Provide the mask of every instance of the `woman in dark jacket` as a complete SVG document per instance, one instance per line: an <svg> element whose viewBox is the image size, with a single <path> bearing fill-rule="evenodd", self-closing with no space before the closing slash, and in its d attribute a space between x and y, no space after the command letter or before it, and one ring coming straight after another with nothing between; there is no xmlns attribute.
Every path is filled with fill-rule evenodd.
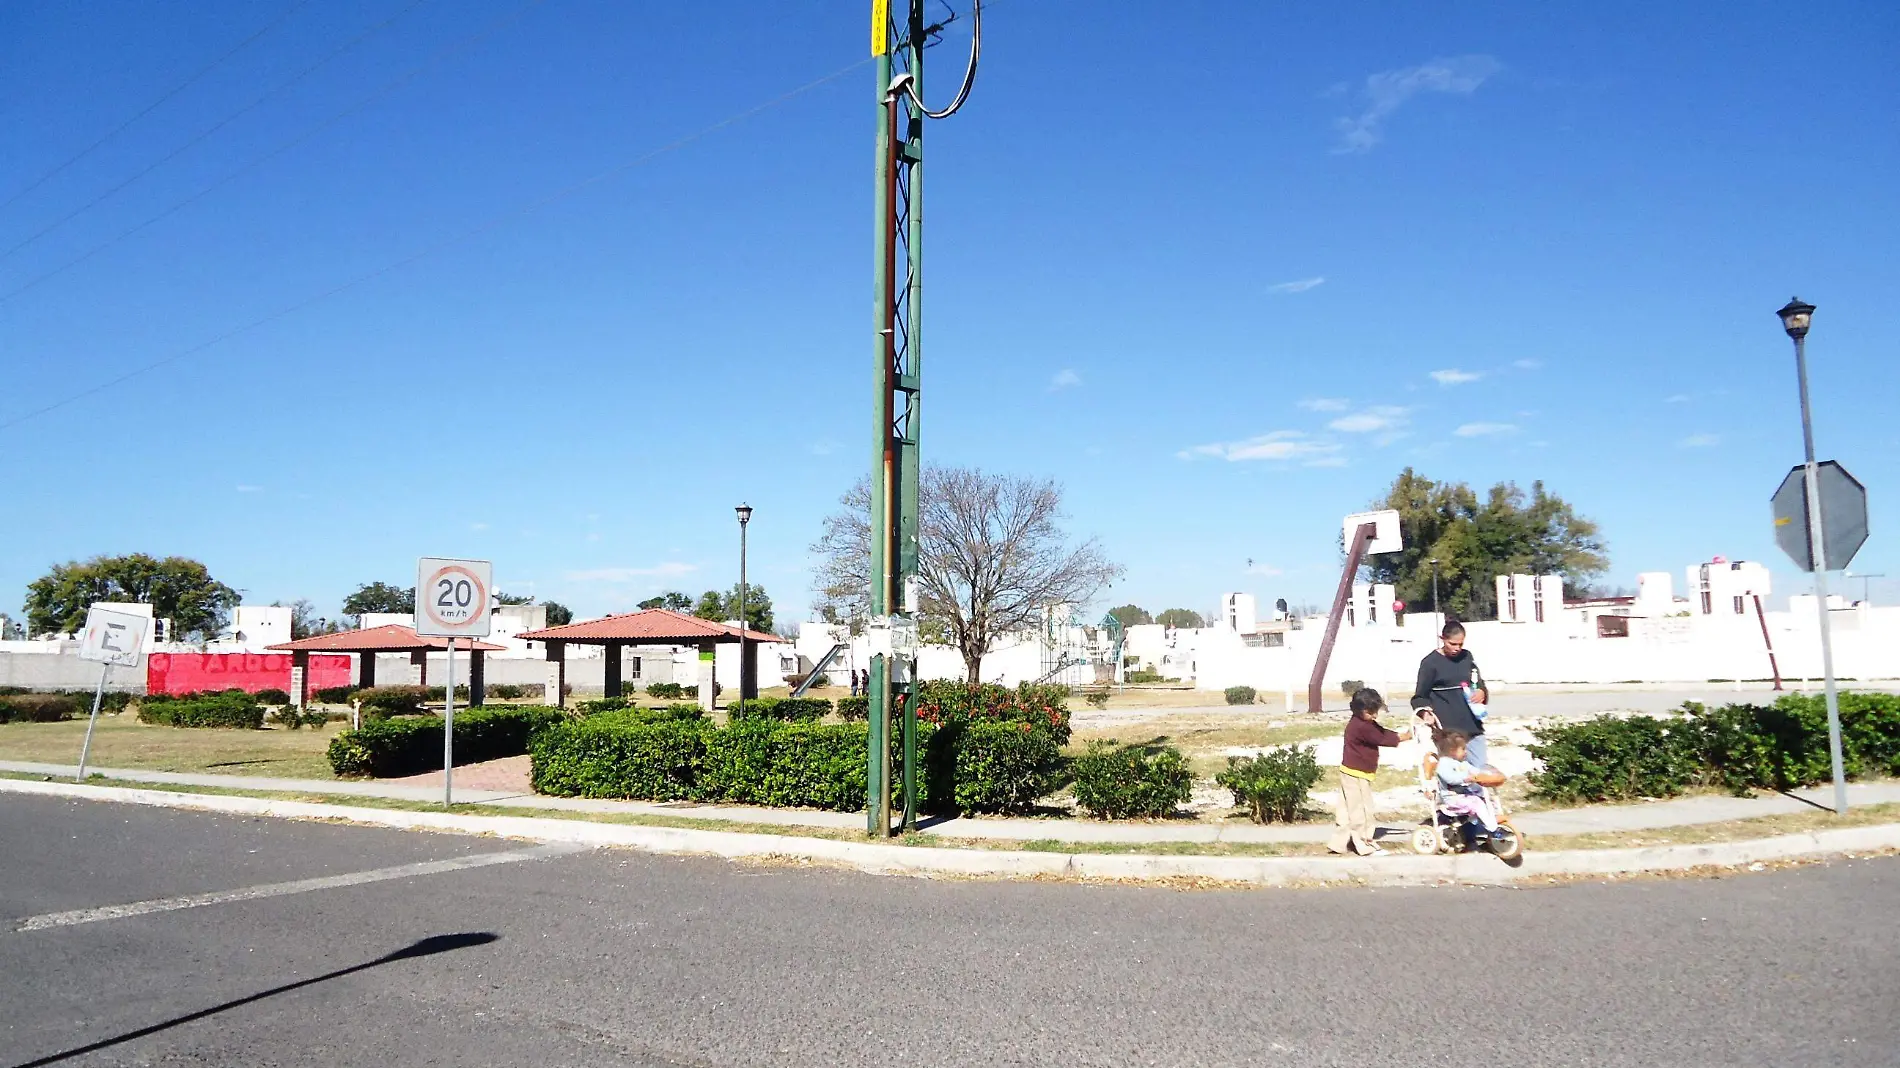
<svg viewBox="0 0 1900 1068"><path fill-rule="evenodd" d="M1454 621L1446 624L1441 633L1441 646L1421 660L1412 706L1419 718L1438 729L1460 732L1468 736L1468 762L1481 768L1488 766L1488 742L1484 735L1484 721L1473 712L1470 703L1488 704L1487 688L1471 653L1464 648L1466 628Z"/></svg>

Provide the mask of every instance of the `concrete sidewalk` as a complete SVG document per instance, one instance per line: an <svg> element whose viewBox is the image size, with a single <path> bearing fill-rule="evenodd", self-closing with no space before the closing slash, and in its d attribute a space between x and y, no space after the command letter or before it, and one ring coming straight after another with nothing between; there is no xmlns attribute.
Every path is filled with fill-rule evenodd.
<svg viewBox="0 0 1900 1068"><path fill-rule="evenodd" d="M951 838L1110 843L1167 842L1204 843L1306 843L1327 841L1333 830L1332 824L1259 825L1239 820L1211 823L1184 820L1104 822L1074 819L952 818L922 820L924 833ZM1831 805L1831 786L1788 794L1766 794L1748 798L1705 796L1627 805L1605 805L1514 814L1513 822L1528 835L1631 831L1712 823L1825 809ZM865 827L864 814L751 807L545 797L529 794L457 789L456 802L525 809L591 813L659 815L776 826L856 830ZM93 767L91 773L129 782L437 802L443 797L440 787L365 781L274 778ZM1851 783L1849 803L1859 806L1900 801L1900 782ZM0 760L0 771L71 779L77 772L74 766ZM1381 836L1409 835L1414 824L1384 821Z"/></svg>

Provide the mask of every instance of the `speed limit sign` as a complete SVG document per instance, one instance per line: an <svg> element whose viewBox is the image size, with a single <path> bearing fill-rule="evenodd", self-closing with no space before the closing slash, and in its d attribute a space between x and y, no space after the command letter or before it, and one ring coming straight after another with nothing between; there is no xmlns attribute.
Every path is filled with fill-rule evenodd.
<svg viewBox="0 0 1900 1068"><path fill-rule="evenodd" d="M492 564L487 561L424 558L420 560L415 599L415 629L418 635L444 637L484 637L491 631Z"/></svg>

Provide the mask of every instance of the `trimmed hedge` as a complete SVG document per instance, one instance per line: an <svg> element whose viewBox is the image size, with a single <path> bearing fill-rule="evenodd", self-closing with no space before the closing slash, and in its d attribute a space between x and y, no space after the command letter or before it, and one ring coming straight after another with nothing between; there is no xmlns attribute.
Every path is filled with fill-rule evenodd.
<svg viewBox="0 0 1900 1068"><path fill-rule="evenodd" d="M260 703L268 705L276 705L281 706L290 704L290 696L287 691L275 688L266 688L255 692L254 697Z"/></svg>
<svg viewBox="0 0 1900 1068"><path fill-rule="evenodd" d="M1081 807L1096 818L1167 817L1192 797L1193 774L1182 753L1172 746L1128 745L1100 741L1092 743L1086 753L1073 759L1074 796Z"/></svg>
<svg viewBox="0 0 1900 1068"><path fill-rule="evenodd" d="M334 772L340 776L398 777L442 769L443 719L437 716L407 716L368 722L359 729L341 732L330 743L327 755ZM519 706L510 708L476 709L456 713L454 727L454 758L457 766L526 753L535 735L567 719L563 710L542 706Z"/></svg>
<svg viewBox="0 0 1900 1068"><path fill-rule="evenodd" d="M441 695L442 688L431 689L413 685L393 685L359 689L352 692L351 701L360 703L365 718L380 718L422 715L432 692ZM444 699L437 695L436 700Z"/></svg>
<svg viewBox="0 0 1900 1068"><path fill-rule="evenodd" d="M1216 783L1232 792L1235 805L1247 808L1252 819L1258 823L1277 821L1292 822L1299 820L1307 806L1308 794L1323 775L1312 746L1284 746L1274 748L1250 758L1231 757L1227 769L1216 775Z"/></svg>
<svg viewBox="0 0 1900 1068"><path fill-rule="evenodd" d="M684 684L676 682L656 682L648 684L645 691L653 697L666 700L696 699L698 694L698 684ZM724 685L715 682L713 689L715 698L724 691Z"/></svg>
<svg viewBox="0 0 1900 1068"><path fill-rule="evenodd" d="M1030 810L1036 801L1059 787L1066 767L1062 755L1049 733L1032 729L1028 723L974 723L943 733L953 756L953 799L957 811L983 813L1016 813Z"/></svg>
<svg viewBox="0 0 1900 1068"><path fill-rule="evenodd" d="M308 726L314 729L322 727L333 718L343 719L348 717L332 714L321 709L307 708L302 711L288 705L270 710L269 721L281 728L295 730Z"/></svg>
<svg viewBox="0 0 1900 1068"><path fill-rule="evenodd" d="M784 721L809 721L821 719L832 711L833 707L831 700L819 698L794 698L761 697L745 700L741 719L766 719ZM739 714L739 707L731 706L730 713Z"/></svg>
<svg viewBox="0 0 1900 1068"><path fill-rule="evenodd" d="M221 693L196 694L170 699L148 698L140 703L139 721L147 724L191 728L262 729L266 710L252 695L240 690L229 690Z"/></svg>
<svg viewBox="0 0 1900 1068"><path fill-rule="evenodd" d="M17 722L34 722L39 723L65 721L90 710L90 704L83 704L77 695L58 693L20 693L0 696L0 723Z"/></svg>
<svg viewBox="0 0 1900 1068"><path fill-rule="evenodd" d="M1256 703L1257 694L1255 688L1248 686L1240 685L1226 688L1224 692L1226 704L1231 705L1250 705Z"/></svg>
<svg viewBox="0 0 1900 1068"><path fill-rule="evenodd" d="M1531 777L1532 788L1542 797L1565 803L1674 796L1693 786L1719 786L1741 796L1757 789L1784 790L1821 784L1832 777L1823 697L1788 694L1771 705L1732 704L1711 710L1697 703L1684 704L1681 717L1599 717L1581 722L1537 729L1530 751L1545 766ZM1900 695L1844 692L1839 698L1842 726L1844 770L1851 779L1867 774L1900 775Z"/></svg>
<svg viewBox="0 0 1900 1068"><path fill-rule="evenodd" d="M314 701L325 704L348 704L355 688L351 686L341 686L339 687L328 687L316 689L313 693Z"/></svg>
<svg viewBox="0 0 1900 1068"><path fill-rule="evenodd" d="M847 721L868 721L868 697L863 696L851 697L847 696L836 700L835 705L836 710L840 717Z"/></svg>

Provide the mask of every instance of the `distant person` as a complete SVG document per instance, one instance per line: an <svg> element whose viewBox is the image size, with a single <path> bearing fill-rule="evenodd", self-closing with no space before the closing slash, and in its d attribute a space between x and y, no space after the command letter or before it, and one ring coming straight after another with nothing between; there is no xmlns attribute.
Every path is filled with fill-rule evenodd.
<svg viewBox="0 0 1900 1068"><path fill-rule="evenodd" d="M1341 804L1336 815L1337 830L1328 847L1334 854L1356 852L1362 855L1382 855L1385 851L1375 843L1376 830L1373 821L1373 782L1379 763L1379 748L1399 746L1402 736L1377 723L1377 715L1386 707L1382 695L1375 689L1361 688L1351 696L1350 716L1345 729L1340 770Z"/></svg>
<svg viewBox="0 0 1900 1068"><path fill-rule="evenodd" d="M1472 654L1464 648L1466 633L1462 624L1452 620L1441 630L1441 646L1422 659L1412 702L1416 716L1435 729L1460 733L1465 736L1469 763L1479 768L1488 767L1488 743L1485 737L1484 713L1488 706L1488 690Z"/></svg>
<svg viewBox="0 0 1900 1068"><path fill-rule="evenodd" d="M860 678L859 673L856 669L852 669L849 674L850 678L850 696L854 698L860 696Z"/></svg>

